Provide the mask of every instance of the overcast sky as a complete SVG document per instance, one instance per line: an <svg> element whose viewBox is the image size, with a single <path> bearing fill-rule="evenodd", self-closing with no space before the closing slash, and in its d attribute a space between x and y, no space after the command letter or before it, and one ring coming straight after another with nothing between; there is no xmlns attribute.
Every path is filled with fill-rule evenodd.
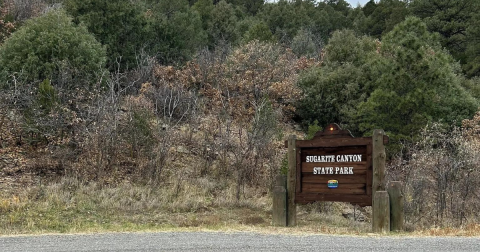
<svg viewBox="0 0 480 252"><path fill-rule="evenodd" d="M362 6L370 0L345 0L349 3L350 3L351 6L355 8L356 7L359 2L361 6L362 4Z"/></svg>

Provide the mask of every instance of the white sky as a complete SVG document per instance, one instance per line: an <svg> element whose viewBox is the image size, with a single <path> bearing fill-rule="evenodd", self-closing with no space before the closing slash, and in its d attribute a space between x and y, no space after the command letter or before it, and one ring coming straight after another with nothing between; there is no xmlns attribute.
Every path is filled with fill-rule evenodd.
<svg viewBox="0 0 480 252"><path fill-rule="evenodd" d="M362 6L368 2L370 0L346 0L353 8L357 7L358 2L361 6Z"/></svg>

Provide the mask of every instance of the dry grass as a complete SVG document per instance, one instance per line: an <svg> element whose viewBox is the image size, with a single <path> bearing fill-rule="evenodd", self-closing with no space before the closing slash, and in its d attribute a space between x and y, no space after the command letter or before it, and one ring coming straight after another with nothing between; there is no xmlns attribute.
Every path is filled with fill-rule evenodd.
<svg viewBox="0 0 480 252"><path fill-rule="evenodd" d="M246 231L273 233L298 233L361 234L369 232L369 224L346 219L339 215L318 213L307 207L299 208L299 227L289 228L271 227L271 202L270 195L257 188L245 188L245 196L240 201L236 201L234 183L220 183L204 178L192 179L167 187L154 188L150 186L128 183L123 183L116 186L101 185L93 182L86 184L74 178L62 178L60 181L46 185L40 185L25 189L14 194L0 196L0 235L59 233L112 232L137 231L187 231L191 230Z"/></svg>
<svg viewBox="0 0 480 252"><path fill-rule="evenodd" d="M480 236L480 225L478 224L470 224L463 227L453 228L448 227L446 228L434 228L416 231L412 233L413 235L420 236Z"/></svg>
<svg viewBox="0 0 480 252"><path fill-rule="evenodd" d="M244 197L238 202L235 197L235 188L229 183L221 184L207 178L190 179L172 186L154 188L150 186L128 183L123 183L116 186L101 185L97 183L84 183L74 178L62 178L60 181L46 185L40 185L25 189L14 194L0 196L0 235L60 233L134 232L155 231L214 231L235 232L240 231L260 233L301 235L314 234L356 235L371 235L371 225L367 218L365 222L356 221L341 214L350 205L339 203L320 203L298 207L298 227L275 227L271 225L271 199L269 194L262 194L258 188L246 188ZM480 236L480 225L472 225L459 228L434 228L412 232L392 233L391 235L426 236Z"/></svg>
<svg viewBox="0 0 480 252"><path fill-rule="evenodd" d="M14 194L2 195L0 199L0 233L9 234L55 232L65 233L109 230L110 231L129 231L133 230L207 226L211 227L228 225L232 223L244 224L259 223L265 223L266 216L255 219L256 212L268 212L262 204L266 199L243 200L239 202L229 201L232 197L227 196L233 188L217 188L218 185L202 179L185 182L177 182L173 186L154 188L150 186L125 183L115 186L102 185L95 183L82 184L79 180L68 178L62 178L59 182L48 185L41 185L26 189ZM215 191L223 191L226 197L213 197ZM238 209L243 209L243 214L238 214Z"/></svg>

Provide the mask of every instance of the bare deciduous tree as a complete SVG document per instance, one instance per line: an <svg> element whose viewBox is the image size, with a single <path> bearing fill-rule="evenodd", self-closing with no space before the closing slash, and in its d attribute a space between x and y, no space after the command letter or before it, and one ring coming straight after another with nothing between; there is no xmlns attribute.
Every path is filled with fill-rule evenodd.
<svg viewBox="0 0 480 252"><path fill-rule="evenodd" d="M473 120L465 120L463 128L455 128L451 131L447 131L438 124L434 124L425 128L419 141L414 145L407 148L407 152L394 159L388 172L389 179L403 181L405 185L405 196L406 220L410 225L423 227L438 226L459 226L478 221L478 215L476 210L479 206L478 201L479 196L477 192L480 187L479 152L479 142L478 135L473 134L468 125L478 125L478 118Z"/></svg>

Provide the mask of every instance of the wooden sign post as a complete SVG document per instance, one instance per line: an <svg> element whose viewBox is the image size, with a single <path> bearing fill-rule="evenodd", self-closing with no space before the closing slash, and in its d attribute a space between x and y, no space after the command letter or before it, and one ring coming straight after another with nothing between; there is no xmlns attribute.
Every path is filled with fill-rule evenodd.
<svg viewBox="0 0 480 252"><path fill-rule="evenodd" d="M383 131L378 129L373 131L373 140L372 144L373 148L373 185L373 190L374 194L372 212L372 228L373 232L380 232L384 233L390 231L390 206L388 193L385 190L385 160L386 156L384 144L383 140L385 135Z"/></svg>
<svg viewBox="0 0 480 252"><path fill-rule="evenodd" d="M391 222L390 231L403 231L404 225L404 200L402 192L402 186L401 182L397 181L390 182L387 190L389 195L390 205L390 224Z"/></svg>
<svg viewBox="0 0 480 252"><path fill-rule="evenodd" d="M273 225L278 226L287 226L287 199L285 185L285 176L283 175L277 175L275 186L272 192L273 196L273 209L272 213L273 221Z"/></svg>
<svg viewBox="0 0 480 252"><path fill-rule="evenodd" d="M322 131L317 132L312 140L296 140L295 136L290 136L287 143L288 149L287 203L287 226L296 226L296 204L304 204L319 201L330 201L349 202L356 205L365 206L374 206L374 196L376 191L385 190L385 153L384 144L388 143L388 137L380 130L376 130L373 137L366 137L354 138L348 130L343 130L336 124L330 124ZM379 221L374 213L373 223L385 223L386 219ZM389 202L378 202L381 208ZM387 201L389 195L385 192L378 195L379 198L387 194Z"/></svg>
<svg viewBox="0 0 480 252"><path fill-rule="evenodd" d="M287 186L287 226L296 226L296 209L295 194L296 188L295 190L297 180L296 175L297 160L296 141L296 136L291 135L288 140L288 163Z"/></svg>

